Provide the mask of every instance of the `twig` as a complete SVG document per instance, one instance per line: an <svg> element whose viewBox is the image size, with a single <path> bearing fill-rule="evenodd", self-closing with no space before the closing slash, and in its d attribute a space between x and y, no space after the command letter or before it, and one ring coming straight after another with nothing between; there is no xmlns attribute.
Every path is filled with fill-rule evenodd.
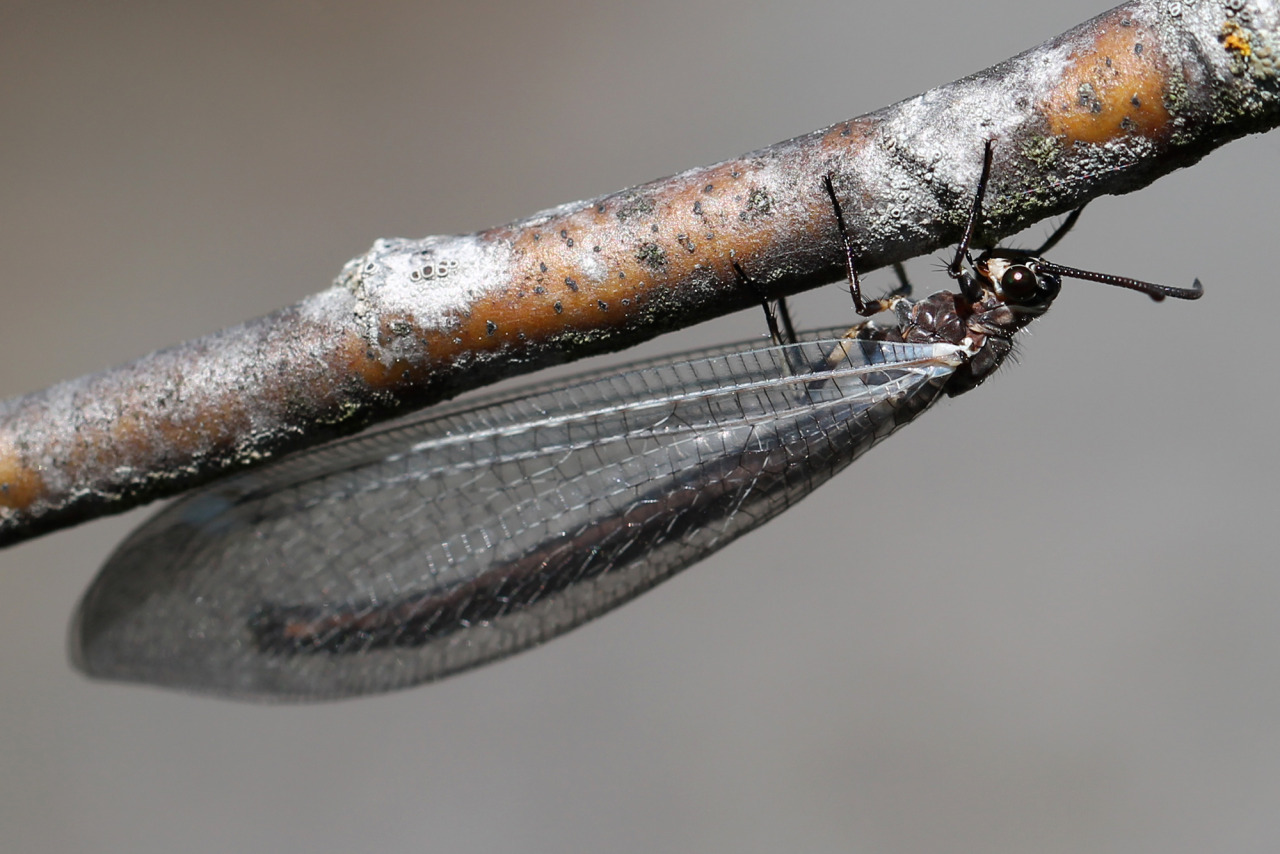
<svg viewBox="0 0 1280 854"><path fill-rule="evenodd" d="M0 404L0 545L167 495L511 374L609 350L756 303L734 277L734 260L774 295L791 293L842 277L843 253L821 178L831 173L864 271L934 250L957 239L987 138L996 138L996 161L980 237L987 243L1100 195L1130 192L1244 134L1268 129L1280 121L1280 11L1266 0L1150 0L1126 4L993 68L860 118L744 156L473 235L382 241L346 266L333 287L290 308L105 372Z"/></svg>

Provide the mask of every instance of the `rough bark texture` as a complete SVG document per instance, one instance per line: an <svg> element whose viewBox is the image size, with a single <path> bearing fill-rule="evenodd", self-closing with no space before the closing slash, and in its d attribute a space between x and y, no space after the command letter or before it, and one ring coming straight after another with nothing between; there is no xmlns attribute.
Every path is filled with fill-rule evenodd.
<svg viewBox="0 0 1280 854"><path fill-rule="evenodd" d="M1148 0L1125 4L1007 62L885 109L728 161L470 235L377 241L367 254L348 263L331 288L280 312L156 353L124 366L0 404L0 545L125 509L512 374L628 345L756 302L733 274L734 259L773 295L788 294L842 277L842 250L821 177L832 174L864 271L934 250L957 240L979 171L985 139L996 138L993 180L984 209L983 240L987 243L1100 195L1130 192L1236 138L1280 122L1280 12L1270 0Z"/></svg>

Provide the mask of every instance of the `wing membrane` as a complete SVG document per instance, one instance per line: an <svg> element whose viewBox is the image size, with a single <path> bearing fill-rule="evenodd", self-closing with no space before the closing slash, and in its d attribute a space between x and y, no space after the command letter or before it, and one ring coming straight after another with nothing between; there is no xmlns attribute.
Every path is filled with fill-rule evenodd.
<svg viewBox="0 0 1280 854"><path fill-rule="evenodd" d="M960 357L950 346L861 342L834 370L810 373L836 346L832 340L764 348L721 348L581 376L564 384L450 407L288 458L277 465L234 477L173 503L134 532L109 560L82 602L73 635L73 656L89 674L243 697L317 699L378 692L436 679L543 642L626 601L776 515L932 403Z"/></svg>

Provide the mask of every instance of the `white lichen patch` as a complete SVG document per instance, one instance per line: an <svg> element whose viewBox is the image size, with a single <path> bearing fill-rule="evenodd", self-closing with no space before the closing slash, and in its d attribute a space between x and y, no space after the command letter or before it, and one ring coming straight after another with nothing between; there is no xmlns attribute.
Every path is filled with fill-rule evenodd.
<svg viewBox="0 0 1280 854"><path fill-rule="evenodd" d="M348 292L355 300L347 309L379 361L389 365L396 359L413 357L421 352L421 336L426 333L449 333L476 304L509 286L510 274L503 248L473 235L433 236L417 240L398 238L378 239L368 253L347 263L331 290ZM390 339L383 333L392 331Z"/></svg>

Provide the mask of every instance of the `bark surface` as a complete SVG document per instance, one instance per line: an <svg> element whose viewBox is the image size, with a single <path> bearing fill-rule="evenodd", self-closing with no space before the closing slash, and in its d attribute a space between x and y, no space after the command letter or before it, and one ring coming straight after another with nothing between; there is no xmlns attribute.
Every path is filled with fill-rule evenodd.
<svg viewBox="0 0 1280 854"><path fill-rule="evenodd" d="M0 403L0 546L167 495L507 376L632 344L757 302L734 275L734 261L771 294L781 296L843 277L843 252L822 178L831 175L864 271L935 250L959 238L988 138L995 138L995 163L979 237L988 245L1043 218L1068 211L1099 195L1132 192L1239 136L1268 129L1280 122L1280 11L1271 0L1144 0L1123 5L990 69L864 116L741 157L469 235L383 240L346 265L332 287L292 307L107 371Z"/></svg>

